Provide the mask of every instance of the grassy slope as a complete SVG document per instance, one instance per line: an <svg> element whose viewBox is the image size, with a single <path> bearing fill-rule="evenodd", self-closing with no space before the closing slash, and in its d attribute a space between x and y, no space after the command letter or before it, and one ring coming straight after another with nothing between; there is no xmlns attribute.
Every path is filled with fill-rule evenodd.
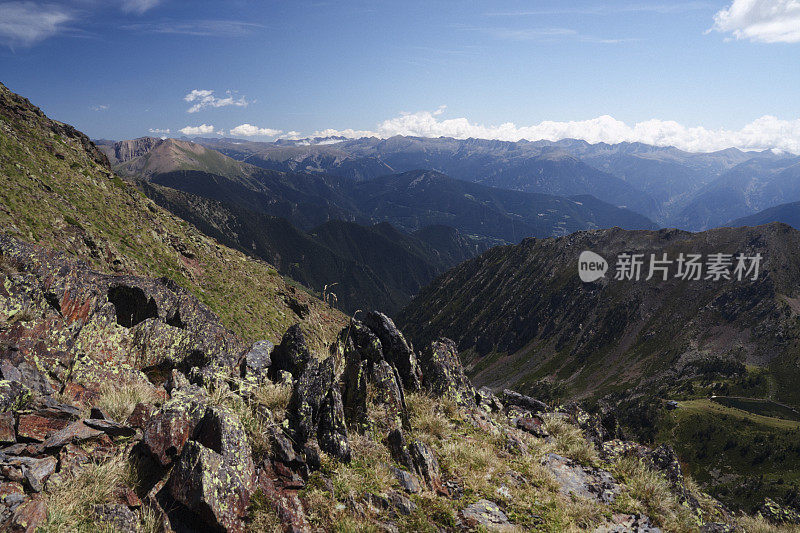
<svg viewBox="0 0 800 533"><path fill-rule="evenodd" d="M5 232L22 239L66 251L88 262L101 271L128 272L156 277L167 276L188 289L217 313L228 327L247 339L267 338L276 341L285 329L299 319L284 301L292 296L312 310L304 322L318 345L326 344L342 324L343 315L300 291L292 292L278 273L269 265L222 246L156 205L98 163L82 145L80 134L75 134L48 119L24 100L0 85L0 224Z"/></svg>

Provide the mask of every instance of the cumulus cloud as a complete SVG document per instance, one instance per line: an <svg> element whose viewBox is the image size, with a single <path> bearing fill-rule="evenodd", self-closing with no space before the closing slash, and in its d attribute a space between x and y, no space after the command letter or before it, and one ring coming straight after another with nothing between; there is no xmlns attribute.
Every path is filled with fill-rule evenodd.
<svg viewBox="0 0 800 533"><path fill-rule="evenodd" d="M123 11L127 12L131 12L139 14L142 14L152 8L161 3L161 0L122 0L122 7Z"/></svg>
<svg viewBox="0 0 800 533"><path fill-rule="evenodd" d="M555 141L567 138L580 139L592 143L640 142L658 146L673 146L687 151L708 152L733 147L748 150L760 150L774 148L793 153L800 153L800 120L783 120L773 116L764 116L737 130L727 129L710 129L700 126L686 126L673 121L655 119L629 124L606 115L587 120L562 122L545 121L529 126L519 126L510 122L488 126L471 122L466 118L440 119L437 110L403 114L380 123L374 131L347 129L343 130L327 129L314 132L311 137L330 137L339 136L349 138L371 137L386 138L396 135L427 137L479 138L508 141L529 140L546 140Z"/></svg>
<svg viewBox="0 0 800 533"><path fill-rule="evenodd" d="M756 42L773 43L781 42L788 43L795 43L800 42L800 0L734 0L728 8L721 10L715 14L713 30L725 33L730 33L737 39L744 39Z"/></svg>
<svg viewBox="0 0 800 533"><path fill-rule="evenodd" d="M147 131L152 134L162 135L165 134L169 134L171 129L167 128L163 129L159 128L151 128Z"/></svg>
<svg viewBox="0 0 800 533"><path fill-rule="evenodd" d="M56 34L63 30L65 24L74 18L73 14L64 7L53 4L45 4L28 1L13 1L0 3L0 39L10 46L29 46Z"/></svg>
<svg viewBox="0 0 800 533"><path fill-rule="evenodd" d="M203 124L199 126L187 126L179 130L179 132L185 135L202 135L214 133L215 129L216 128L212 125Z"/></svg>
<svg viewBox="0 0 800 533"><path fill-rule="evenodd" d="M207 90L195 89L184 96L184 101L194 104L186 111L189 113L195 113L209 107L216 108L229 106L246 107L249 103L244 96L235 99L232 91L226 91L226 97L222 98L215 96L213 90Z"/></svg>
<svg viewBox="0 0 800 533"><path fill-rule="evenodd" d="M236 136L243 136L247 137L252 136L262 136L275 137L283 132L280 130L268 128L260 128L250 124L246 123L238 126L230 130L230 134Z"/></svg>

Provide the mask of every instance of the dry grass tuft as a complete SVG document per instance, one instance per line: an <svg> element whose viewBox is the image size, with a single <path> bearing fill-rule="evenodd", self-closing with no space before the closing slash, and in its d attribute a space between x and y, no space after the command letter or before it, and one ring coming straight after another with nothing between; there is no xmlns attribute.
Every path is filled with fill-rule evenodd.
<svg viewBox="0 0 800 533"><path fill-rule="evenodd" d="M97 525L93 513L93 506L112 501L115 488L121 485L131 486L132 472L121 453L102 463L90 463L71 475L66 476L56 484L49 486L43 494L47 505L47 517L45 523L36 530L40 533L81 533L112 532L110 528ZM148 510L139 511L140 529L141 533L154 533L159 529L155 514Z"/></svg>
<svg viewBox="0 0 800 533"><path fill-rule="evenodd" d="M585 439L581 430L567 421L560 417L545 417L544 422L544 429L554 438L553 449L558 454L576 461L585 465L594 465L598 463L599 459L597 452L593 445Z"/></svg>
<svg viewBox="0 0 800 533"><path fill-rule="evenodd" d="M128 382L124 383L110 383L101 385L100 396L96 405L114 419L118 421L125 421L130 415L138 403L154 404L160 400L153 386L148 383L142 382Z"/></svg>

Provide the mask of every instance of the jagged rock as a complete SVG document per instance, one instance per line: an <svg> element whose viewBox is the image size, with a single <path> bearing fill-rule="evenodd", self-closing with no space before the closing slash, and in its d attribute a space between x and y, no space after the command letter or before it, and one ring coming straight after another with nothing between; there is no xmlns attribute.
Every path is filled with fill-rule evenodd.
<svg viewBox="0 0 800 533"><path fill-rule="evenodd" d="M271 456L274 460L279 461L287 465L298 464L302 463L302 458L295 452L290 439L284 433L280 427L271 426L267 429L271 446Z"/></svg>
<svg viewBox="0 0 800 533"><path fill-rule="evenodd" d="M793 509L781 505L769 498L765 498L764 502L759 508L759 513L768 520L777 523L800 524L800 513Z"/></svg>
<svg viewBox="0 0 800 533"><path fill-rule="evenodd" d="M246 514L251 495L255 487L255 470L245 431L238 419L231 413L219 407L211 407L197 426L191 441L186 444L174 466L167 485L171 496L212 527L223 528L229 531L244 531L243 519Z"/></svg>
<svg viewBox="0 0 800 533"><path fill-rule="evenodd" d="M404 388L415 392L420 389L422 380L422 373L412 346L404 337L390 318L380 312L372 312L367 314L364 320L365 325L372 330L382 343L383 355L386 360L397 368Z"/></svg>
<svg viewBox="0 0 800 533"><path fill-rule="evenodd" d="M424 480L430 489L442 494L447 494L442 484L438 461L433 451L430 446L420 441L414 441L410 446L410 452L416 473Z"/></svg>
<svg viewBox="0 0 800 533"><path fill-rule="evenodd" d="M200 388L189 387L176 392L170 400L153 416L149 419L144 428L143 433L142 444L147 452L157 459L162 466L167 467L181 452L184 445L192 434L196 426L205 414L206 407L204 394Z"/></svg>
<svg viewBox="0 0 800 533"><path fill-rule="evenodd" d="M59 448L69 443L76 443L100 436L103 432L96 428L93 428L87 425L82 421L75 421L70 424L61 430L53 434L45 440L42 446L44 450L51 450Z"/></svg>
<svg viewBox="0 0 800 533"><path fill-rule="evenodd" d="M59 390L79 396L82 401L96 397L103 383L127 380L147 384L142 368L162 363L172 365L199 359L235 364L244 350L244 344L222 325L214 314L189 293L170 280L102 274L64 253L50 251L0 234L0 254L14 260L19 272L6 278L4 297L0 302L0 318L24 311L30 319L0 330L0 345L13 345L16 349L5 357L19 372L22 382L42 396ZM0 387L0 405L4 395Z"/></svg>
<svg viewBox="0 0 800 533"><path fill-rule="evenodd" d="M382 342L369 328L354 319L350 325L342 330L332 350L336 357L344 357L344 371L342 377L343 400L346 421L350 427L358 431L366 431L375 421L369 419L367 415L368 396L371 401L384 406L385 419L381 425L391 428L400 427L408 427L408 416L402 384L402 380L396 368L383 358Z"/></svg>
<svg viewBox="0 0 800 533"><path fill-rule="evenodd" d="M393 491L388 494L388 499L390 506L396 510L400 515L410 515L416 511L417 507L411 500L404 495L398 492Z"/></svg>
<svg viewBox="0 0 800 533"><path fill-rule="evenodd" d="M2 380L0 383L0 411L15 411L20 409L31 399L31 391L19 382L15 381Z"/></svg>
<svg viewBox="0 0 800 533"><path fill-rule="evenodd" d="M652 525L648 517L641 515L620 514L618 513L613 515L609 523L601 525L594 530L594 533L659 533L662 531L659 528Z"/></svg>
<svg viewBox="0 0 800 533"><path fill-rule="evenodd" d="M240 366L241 377L247 379L254 379L259 380L262 376L266 377L267 371L271 364L271 353L275 347L273 343L267 340L263 340L254 343L244 356Z"/></svg>
<svg viewBox="0 0 800 533"><path fill-rule="evenodd" d="M315 435L319 420L321 404L333 386L334 376L333 358L329 358L321 362L313 358L308 362L303 373L297 379L287 411L289 425L293 432L294 442L298 445L302 445Z"/></svg>
<svg viewBox="0 0 800 533"><path fill-rule="evenodd" d="M26 457L12 457L0 455L0 473L10 480L20 482L24 481L30 490L37 492L41 492L48 477L54 473L57 465L57 460L53 457L38 458Z"/></svg>
<svg viewBox="0 0 800 533"><path fill-rule="evenodd" d="M423 384L430 392L438 397L447 397L462 405L475 405L475 392L470 382L466 376L458 356L458 352L455 344L451 339L442 338L432 342L421 358L423 373Z"/></svg>
<svg viewBox="0 0 800 533"><path fill-rule="evenodd" d="M390 465L390 469L400 485L402 489L408 493L413 494L419 493L421 490L421 486L418 479L414 474Z"/></svg>
<svg viewBox="0 0 800 533"><path fill-rule="evenodd" d="M503 397L502 399L506 406L515 406L528 411L534 414L545 412L549 410L548 406L543 402L508 389L503 390Z"/></svg>
<svg viewBox="0 0 800 533"><path fill-rule="evenodd" d="M630 441L625 441L618 439L611 439L613 440L603 442L600 448L600 454L603 459L610 461L615 461L622 457L629 456L633 456L642 457L648 452L647 448L637 443Z"/></svg>
<svg viewBox="0 0 800 533"><path fill-rule="evenodd" d="M277 381L280 376L280 371L286 371L292 374L293 378L297 379L302 375L310 361L313 360L304 335L298 323L289 328L284 334L280 344L272 350L271 358L271 362L268 373L271 380Z"/></svg>
<svg viewBox="0 0 800 533"><path fill-rule="evenodd" d="M135 435L135 430L131 427L112 420L96 419L90 419L92 418L84 420L84 424L92 428L97 429L111 436L122 437L129 437Z"/></svg>
<svg viewBox="0 0 800 533"><path fill-rule="evenodd" d="M13 413L9 412L2 412L0 415L0 443L16 443L15 425L15 421Z"/></svg>
<svg viewBox="0 0 800 533"><path fill-rule="evenodd" d="M504 405L496 395L487 387L482 387L476 391L476 404L488 412L499 412L504 409Z"/></svg>
<svg viewBox="0 0 800 533"><path fill-rule="evenodd" d="M320 407L319 423L317 433L317 440L322 450L346 463L351 461L351 453L341 396L337 388L332 387L328 392Z"/></svg>
<svg viewBox="0 0 800 533"><path fill-rule="evenodd" d="M533 415L525 415L516 419L516 427L525 431L537 437L542 438L546 437L550 434L544 429L542 420L539 416Z"/></svg>
<svg viewBox="0 0 800 533"><path fill-rule="evenodd" d="M649 462L654 468L664 473L669 481L675 486L682 486L684 479L679 461L677 455L670 445L662 444L650 452L645 455L645 460Z"/></svg>
<svg viewBox="0 0 800 533"><path fill-rule="evenodd" d="M129 426L143 429L154 413L155 409L152 405L140 402L136 404L136 405L126 421Z"/></svg>
<svg viewBox="0 0 800 533"><path fill-rule="evenodd" d="M390 431L387 437L387 445L393 459L399 464L410 470L414 470L414 465L413 460L409 451L403 431L399 428L395 428Z"/></svg>
<svg viewBox="0 0 800 533"><path fill-rule="evenodd" d="M567 495L573 495L597 500L603 503L609 503L613 502L621 488L611 474L604 470L597 468L585 467L577 464L572 461L554 453L547 453L541 462L553 475L560 488L560 492Z"/></svg>
<svg viewBox="0 0 800 533"><path fill-rule="evenodd" d="M47 514L47 507L45 501L37 495L20 504L15 510L8 526L8 530L12 533L34 533L41 524L46 520Z"/></svg>
<svg viewBox="0 0 800 533"><path fill-rule="evenodd" d="M69 424L68 420L60 418L53 418L36 414L24 414L19 417L17 428L17 432L18 436L23 438L41 442L45 440L47 436L64 428Z"/></svg>
<svg viewBox="0 0 800 533"><path fill-rule="evenodd" d="M123 504L113 504L107 504L95 505L92 510L95 516L96 525L108 528L119 533L136 533L140 530L139 525L139 519L136 513Z"/></svg>
<svg viewBox="0 0 800 533"><path fill-rule="evenodd" d="M501 510L497 504L488 500L482 499L462 510L461 515L464 521L469 527L474 528L496 529L510 524L508 518L505 513Z"/></svg>

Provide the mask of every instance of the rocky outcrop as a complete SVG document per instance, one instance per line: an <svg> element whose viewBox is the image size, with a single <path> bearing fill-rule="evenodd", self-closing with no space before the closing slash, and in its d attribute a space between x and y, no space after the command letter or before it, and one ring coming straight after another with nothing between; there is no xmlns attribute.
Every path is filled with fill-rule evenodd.
<svg viewBox="0 0 800 533"><path fill-rule="evenodd" d="M427 390L434 395L447 397L455 401L460 405L471 406L475 404L475 392L470 381L466 376L458 356L458 351L454 342L449 339L442 338L431 343L422 356L423 378L423 383Z"/></svg>

